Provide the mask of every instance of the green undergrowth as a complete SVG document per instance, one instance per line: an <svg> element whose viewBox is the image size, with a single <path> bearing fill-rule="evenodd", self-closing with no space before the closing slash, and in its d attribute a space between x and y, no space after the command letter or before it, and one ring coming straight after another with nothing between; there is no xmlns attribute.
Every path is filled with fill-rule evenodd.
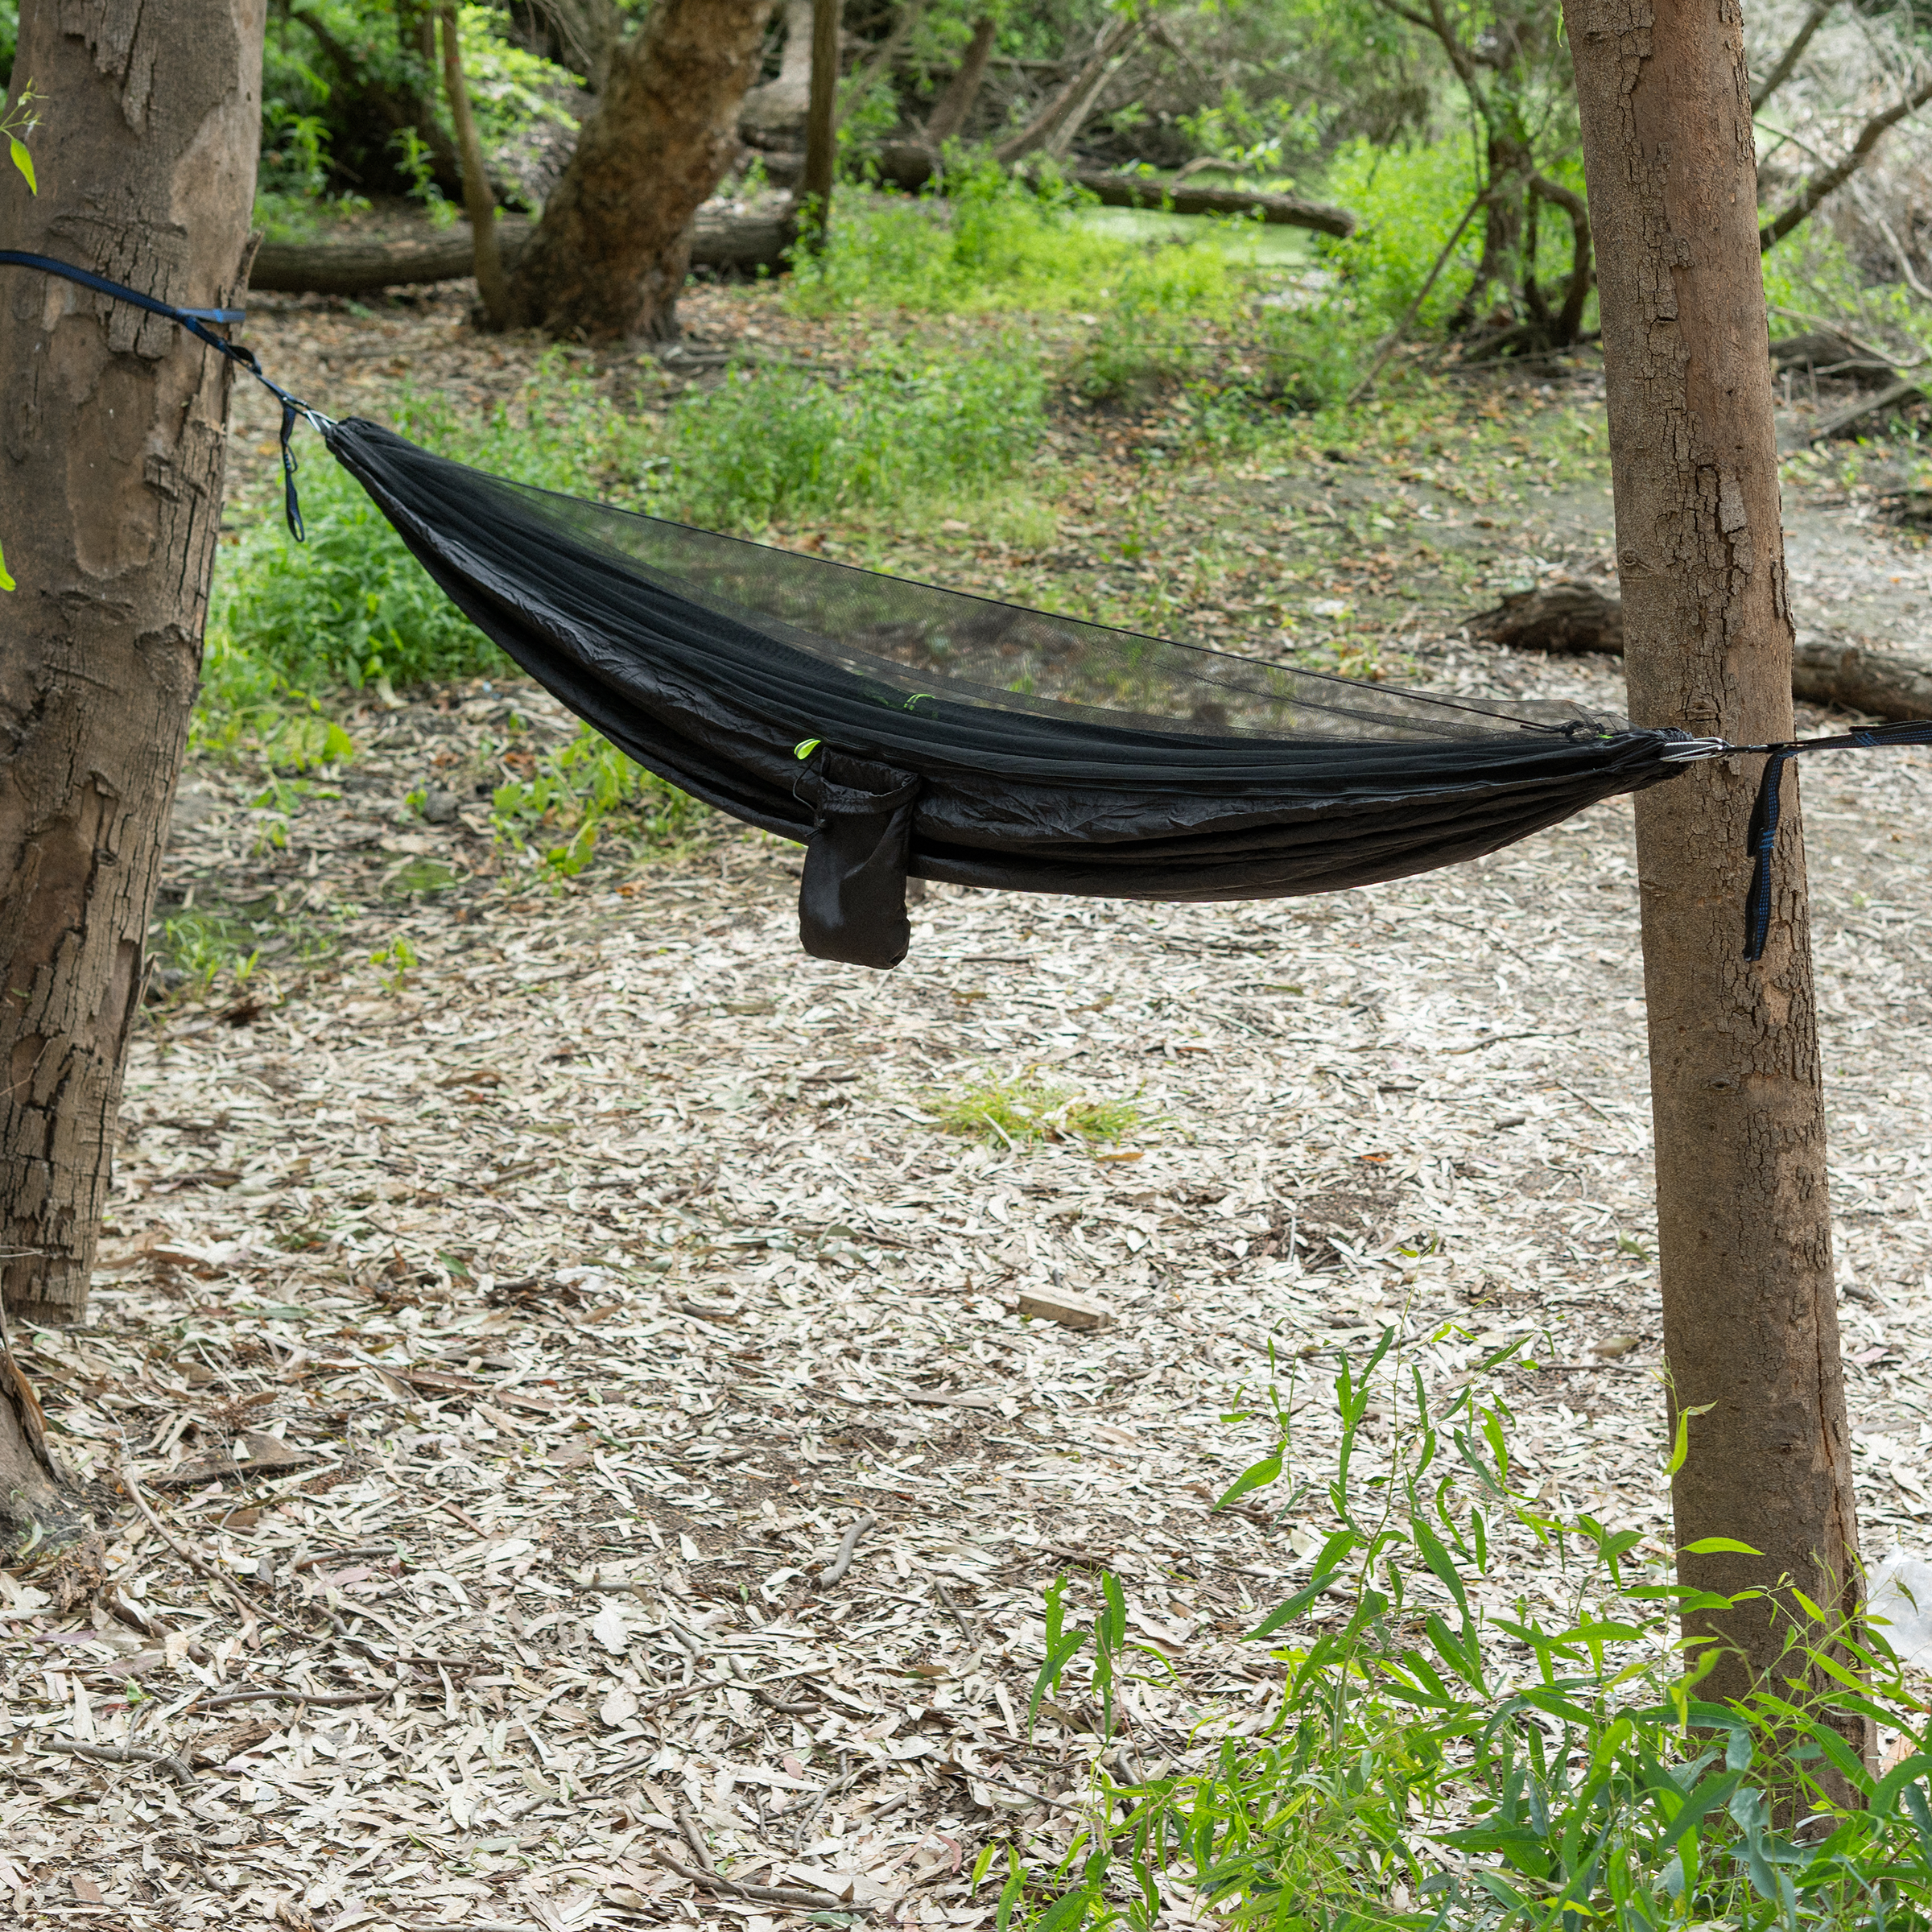
<svg viewBox="0 0 1932 1932"><path fill-rule="evenodd" d="M950 502L1004 481L1032 456L1045 430L1045 382L1035 356L1018 341L955 359L884 344L840 387L796 369L737 367L717 389L688 391L671 410L658 452L650 458L654 510L711 527L762 530L774 520L865 508Z"/></svg>
<svg viewBox="0 0 1932 1932"><path fill-rule="evenodd" d="M947 196L852 195L840 200L823 260L799 265L787 298L801 313L823 314L844 309L902 310L957 315L1018 311L1037 314L1100 312L1125 280L1149 272L1195 283L1232 287L1238 274L1206 223L1198 242L1157 245L1083 225L1080 213L1095 203L1079 188L1044 183L1038 192L991 164L968 163Z"/></svg>
<svg viewBox="0 0 1932 1932"><path fill-rule="evenodd" d="M539 861L553 877L575 877L591 863L601 844L618 843L635 859L674 857L691 848L715 818L710 808L638 765L585 724L573 740L542 758L529 780L513 780L497 788L492 800L492 819L500 839Z"/></svg>
<svg viewBox="0 0 1932 1932"><path fill-rule="evenodd" d="M1187 1922L1299 1932L1558 1932L1838 1929L1900 1932L1932 1926L1932 1823L1925 1706L1876 1628L1856 1641L1793 1590L1785 1655L1748 1703L1710 1703L1699 1692L1714 1658L1708 1639L1681 1635L1680 1615L1740 1603L1682 1587L1636 1532L1551 1510L1511 1448L1512 1415L1491 1378L1516 1352L1500 1351L1445 1399L1430 1397L1431 1346L1405 1357L1389 1331L1365 1360L1338 1353L1328 1396L1340 1421L1340 1451L1323 1444L1321 1474L1296 1472L1293 1385L1249 1412L1271 1445L1215 1505L1240 1507L1308 1554L1307 1580L1248 1633L1280 1686L1273 1713L1259 1728L1199 1720L1186 1765L1145 1762L1133 1728L1095 1769L1080 1829L1056 1868L1032 1866L1010 1845L997 1922L1058 1932L1118 1924L1150 1929L1184 1899ZM1130 1682L1187 1690L1190 1666L1129 1639L1125 1591L1111 1575L1079 1606L1063 1579L1046 1596L1044 1655L1029 1715L1088 1699L1100 1739L1113 1740ZM1845 1740L1868 1721L1897 1741L1893 1768L1876 1777ZM1001 1858L997 1843L981 1854L976 1882ZM1745 1549L1720 1538L1696 1548Z"/></svg>

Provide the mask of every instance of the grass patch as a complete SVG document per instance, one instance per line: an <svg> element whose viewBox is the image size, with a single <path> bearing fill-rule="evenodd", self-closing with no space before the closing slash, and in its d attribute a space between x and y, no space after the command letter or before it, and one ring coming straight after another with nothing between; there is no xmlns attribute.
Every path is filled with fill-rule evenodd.
<svg viewBox="0 0 1932 1932"><path fill-rule="evenodd" d="M1164 1895L1183 1890L1220 1924L1322 1932L1532 1932L1599 1926L1623 1932L1720 1926L1740 1932L1932 1925L1932 1748L1926 1710L1877 1626L1848 1633L1792 1595L1785 1653L1762 1690L1740 1705L1701 1701L1699 1645L1680 1633L1686 1594L1641 1533L1550 1511L1510 1453L1511 1412L1486 1378L1514 1363L1515 1346L1483 1360L1473 1381L1438 1407L1426 1393L1439 1345L1468 1339L1447 1329L1404 1360L1389 1330L1364 1360L1338 1350L1331 1398L1341 1424L1340 1449L1296 1480L1293 1387L1247 1411L1265 1428L1268 1451L1229 1484L1215 1507L1262 1505L1310 1561L1307 1580L1249 1633L1272 1662L1282 1694L1271 1722L1198 1732L1192 1769L1144 1774L1124 1752L1102 1768L1122 1683L1196 1682L1128 1635L1125 1590L1108 1575L1083 1620L1062 1579L1046 1596L1045 1654L1030 1711L1068 1680L1099 1708L1089 1805L1059 1867L1033 1872L1012 1852L1001 1916L1036 1905L1054 1929L1161 1923ZM1894 1768L1876 1777L1844 1742L1862 1717L1898 1736ZM1527 1561L1539 1571L1533 1596L1511 1579ZM1849 1808L1831 1790L1834 1773L1857 1795Z"/></svg>
<svg viewBox="0 0 1932 1932"><path fill-rule="evenodd" d="M1150 1124L1146 1112L1137 1100L1100 1100L1027 1075L980 1082L955 1095L936 1096L931 1103L936 1121L943 1130L985 1139L1013 1149L1033 1141L1117 1142Z"/></svg>

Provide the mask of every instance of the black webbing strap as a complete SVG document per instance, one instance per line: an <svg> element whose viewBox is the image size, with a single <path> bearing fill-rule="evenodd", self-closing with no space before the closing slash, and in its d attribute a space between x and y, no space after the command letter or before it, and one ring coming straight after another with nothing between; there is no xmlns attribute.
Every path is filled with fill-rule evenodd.
<svg viewBox="0 0 1932 1932"><path fill-rule="evenodd" d="M328 421L321 413L266 377L253 350L216 334L208 324L234 324L245 320L245 310L193 308L171 304L118 283L52 258L21 251L0 250L0 264L33 267L174 322L243 369L275 395L282 406L280 447L283 473L285 518L291 535L299 543L305 537L295 479L298 464L291 447L291 434L298 416L320 431Z"/></svg>
<svg viewBox="0 0 1932 1932"><path fill-rule="evenodd" d="M1932 744L1932 720L1866 728L1843 734L1764 745L1732 747L1736 751L1760 751L1769 753L1747 832L1747 850L1752 861L1752 875L1746 903L1746 960L1761 959L1768 936L1773 898L1772 869L1781 815L1781 781L1785 764L1799 754L1821 749L1866 749L1915 744Z"/></svg>

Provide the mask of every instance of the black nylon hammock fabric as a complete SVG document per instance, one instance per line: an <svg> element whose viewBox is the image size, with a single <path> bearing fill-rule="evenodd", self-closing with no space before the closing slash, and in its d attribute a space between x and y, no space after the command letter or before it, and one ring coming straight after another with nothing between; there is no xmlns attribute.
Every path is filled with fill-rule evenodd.
<svg viewBox="0 0 1932 1932"><path fill-rule="evenodd" d="M1565 704L1492 704L1402 691L1151 638L796 555L510 482L438 457L374 423L352 419L328 426L328 443L453 603L560 701L642 766L732 816L807 844L800 935L812 954L883 968L898 963L910 944L903 889L907 875L984 887L1196 902L1313 894L1387 881L1487 854L1606 799L1674 776L1680 731L1640 731Z"/></svg>

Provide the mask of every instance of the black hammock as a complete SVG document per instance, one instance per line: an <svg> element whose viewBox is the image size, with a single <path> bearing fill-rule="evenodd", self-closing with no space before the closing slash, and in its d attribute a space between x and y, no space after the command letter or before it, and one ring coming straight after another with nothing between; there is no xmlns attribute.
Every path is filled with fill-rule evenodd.
<svg viewBox="0 0 1932 1932"><path fill-rule="evenodd" d="M374 424L354 419L327 426L327 443L453 603L559 700L638 762L710 805L807 847L799 914L805 949L824 958L890 968L907 952L906 877L981 886L1176 902L1308 894L1386 881L1489 853L1610 796L1667 779L1703 747L1675 731L1638 731L1566 704L1499 704L1425 695L1188 646L871 572L511 483L439 457Z"/></svg>
<svg viewBox="0 0 1932 1932"><path fill-rule="evenodd" d="M331 420L266 379L250 352L213 332L241 312L180 308L52 258L0 250L0 262L37 267L172 320L261 379L282 402L287 517L300 538L290 432L306 416L451 600L533 678L639 764L730 815L805 844L800 937L816 956L886 968L908 950L907 877L988 887L1190 902L1310 894L1391 880L1490 853L1609 797L1665 781L1695 759L1746 750L1770 753L1752 825L1745 955L1760 956L1768 928L1781 765L1800 749L1932 741L1932 724L1888 726L1796 744L1740 747L1668 729L1641 730L1567 703L1498 703L1421 693L1169 642L809 558L507 481L436 456L369 422Z"/></svg>

